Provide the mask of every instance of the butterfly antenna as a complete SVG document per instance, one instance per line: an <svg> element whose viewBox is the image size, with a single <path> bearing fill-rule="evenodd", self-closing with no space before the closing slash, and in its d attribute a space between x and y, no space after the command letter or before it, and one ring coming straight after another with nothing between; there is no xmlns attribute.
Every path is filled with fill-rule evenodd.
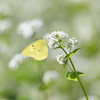
<svg viewBox="0 0 100 100"><path fill-rule="evenodd" d="M42 34L42 29L41 32L41 41L43 39Z"/></svg>

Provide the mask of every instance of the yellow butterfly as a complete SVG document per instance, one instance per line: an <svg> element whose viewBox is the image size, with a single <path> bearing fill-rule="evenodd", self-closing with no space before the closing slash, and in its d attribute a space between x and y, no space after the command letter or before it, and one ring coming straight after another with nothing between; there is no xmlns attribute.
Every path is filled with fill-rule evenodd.
<svg viewBox="0 0 100 100"><path fill-rule="evenodd" d="M40 60L39 61L46 59L48 55L48 51L46 42L43 38L42 36L41 39L34 42L24 49L22 53L24 56L32 57L36 60Z"/></svg>

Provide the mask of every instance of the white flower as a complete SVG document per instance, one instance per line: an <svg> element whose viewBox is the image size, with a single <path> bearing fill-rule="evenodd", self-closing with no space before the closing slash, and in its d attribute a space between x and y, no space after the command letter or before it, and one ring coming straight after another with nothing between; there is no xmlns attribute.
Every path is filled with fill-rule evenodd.
<svg viewBox="0 0 100 100"><path fill-rule="evenodd" d="M50 41L48 44L50 48L55 48L59 46L55 41Z"/></svg>
<svg viewBox="0 0 100 100"><path fill-rule="evenodd" d="M44 73L42 81L46 84L48 84L54 82L58 77L58 73L56 71L52 70L48 71L47 71Z"/></svg>
<svg viewBox="0 0 100 100"><path fill-rule="evenodd" d="M67 39L68 35L62 31L60 31L62 32L58 31L59 35L59 38L64 39L62 38Z"/></svg>
<svg viewBox="0 0 100 100"><path fill-rule="evenodd" d="M21 54L23 53L21 53L14 55L14 56L11 60L8 65L9 67L9 68L13 69L17 69L19 64L22 63L23 59L26 58L26 57Z"/></svg>
<svg viewBox="0 0 100 100"><path fill-rule="evenodd" d="M62 31L56 31L58 32L55 31L51 33L51 40L53 38L57 39L61 39L69 37L68 36L68 35Z"/></svg>
<svg viewBox="0 0 100 100"><path fill-rule="evenodd" d="M17 32L18 34L22 34L25 39L29 39L34 33L37 29L40 29L43 25L43 21L39 19L33 19L35 20L30 20L23 22L19 24Z"/></svg>
<svg viewBox="0 0 100 100"><path fill-rule="evenodd" d="M53 46L55 42L54 41L50 41L48 44L50 48L53 48Z"/></svg>
<svg viewBox="0 0 100 100"><path fill-rule="evenodd" d="M10 28L12 23L10 19L2 19L4 20L0 20L0 33L1 33Z"/></svg>
<svg viewBox="0 0 100 100"><path fill-rule="evenodd" d="M17 33L20 34L22 34L25 39L26 39L30 38L33 34L34 32L34 28L31 27L30 22L31 21L26 21L21 23L20 23L18 27Z"/></svg>
<svg viewBox="0 0 100 100"><path fill-rule="evenodd" d="M65 55L63 54L59 55L56 56L57 62L59 62L59 64L64 64L65 59Z"/></svg>
<svg viewBox="0 0 100 100"><path fill-rule="evenodd" d="M67 44L68 48L71 47L75 47L73 46L77 45L77 41L75 37L71 37L73 38L69 38L69 42Z"/></svg>
<svg viewBox="0 0 100 100"><path fill-rule="evenodd" d="M58 41L61 40L61 39L65 39L69 36L67 34L62 31L56 31L58 32L55 31L53 32L52 33L47 35L46 38L46 40L50 41L48 43L48 44L50 48L54 48L59 46L60 45ZM61 42L62 41L60 41L60 42Z"/></svg>

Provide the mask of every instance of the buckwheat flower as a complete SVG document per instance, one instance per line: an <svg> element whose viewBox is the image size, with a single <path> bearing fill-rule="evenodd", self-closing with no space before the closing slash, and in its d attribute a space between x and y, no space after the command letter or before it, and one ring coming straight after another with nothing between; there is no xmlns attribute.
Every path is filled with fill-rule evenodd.
<svg viewBox="0 0 100 100"><path fill-rule="evenodd" d="M62 32L58 31L59 35L59 38L62 39L67 39L68 35L62 31L60 31Z"/></svg>
<svg viewBox="0 0 100 100"><path fill-rule="evenodd" d="M27 58L21 54L23 53L21 53L14 55L14 56L11 60L8 65L10 69L17 69L19 64L21 64L24 58Z"/></svg>
<svg viewBox="0 0 100 100"><path fill-rule="evenodd" d="M69 36L67 34L62 31L56 31L58 32L55 31L53 32L47 36L46 35L46 40L47 38L49 42L48 43L49 47L51 48L55 48L59 46L61 42L62 41L58 42L60 41L58 40L65 39Z"/></svg>
<svg viewBox="0 0 100 100"><path fill-rule="evenodd" d="M63 54L59 55L56 56L57 62L59 62L59 64L65 64L65 55Z"/></svg>
<svg viewBox="0 0 100 100"><path fill-rule="evenodd" d="M43 76L42 81L46 84L52 83L55 82L58 77L58 73L56 71L52 70L48 71L46 71Z"/></svg>
<svg viewBox="0 0 100 100"><path fill-rule="evenodd" d="M58 44L54 41L51 40L51 42L50 40L48 44L50 48L55 48L59 46L59 44Z"/></svg>
<svg viewBox="0 0 100 100"><path fill-rule="evenodd" d="M71 47L75 47L73 46L77 45L77 41L75 37L71 37L73 38L69 38L69 42L67 44L67 48Z"/></svg>
<svg viewBox="0 0 100 100"><path fill-rule="evenodd" d="M51 40L53 38L58 39L59 37L59 36L58 32L55 31L51 33Z"/></svg>
<svg viewBox="0 0 100 100"><path fill-rule="evenodd" d="M51 33L50 38L51 39L56 39L56 41L60 39L67 38L69 36L67 34L62 31L56 31L58 32L55 31Z"/></svg>
<svg viewBox="0 0 100 100"><path fill-rule="evenodd" d="M0 20L0 33L2 33L11 27L12 23L13 22L9 19L2 19L4 20Z"/></svg>
<svg viewBox="0 0 100 100"><path fill-rule="evenodd" d="M20 23L18 27L17 34L22 34L25 39L29 39L33 34L34 32L34 28L30 25L30 21L27 21Z"/></svg>
<svg viewBox="0 0 100 100"><path fill-rule="evenodd" d="M50 39L52 40L49 40L48 45L50 48L55 48L59 46L59 43L58 45L56 41L58 40L54 39Z"/></svg>
<svg viewBox="0 0 100 100"><path fill-rule="evenodd" d="M48 44L50 48L53 48L53 46L55 42L54 41L50 41Z"/></svg>

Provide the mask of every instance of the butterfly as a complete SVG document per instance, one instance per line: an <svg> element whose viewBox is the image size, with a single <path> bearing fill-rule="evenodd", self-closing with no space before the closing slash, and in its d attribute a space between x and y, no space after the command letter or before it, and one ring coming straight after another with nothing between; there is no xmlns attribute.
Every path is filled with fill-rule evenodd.
<svg viewBox="0 0 100 100"><path fill-rule="evenodd" d="M32 57L36 60L40 61L46 59L48 55L48 51L46 42L43 38L42 36L41 39L36 41L32 43L23 50L22 54L25 56Z"/></svg>

